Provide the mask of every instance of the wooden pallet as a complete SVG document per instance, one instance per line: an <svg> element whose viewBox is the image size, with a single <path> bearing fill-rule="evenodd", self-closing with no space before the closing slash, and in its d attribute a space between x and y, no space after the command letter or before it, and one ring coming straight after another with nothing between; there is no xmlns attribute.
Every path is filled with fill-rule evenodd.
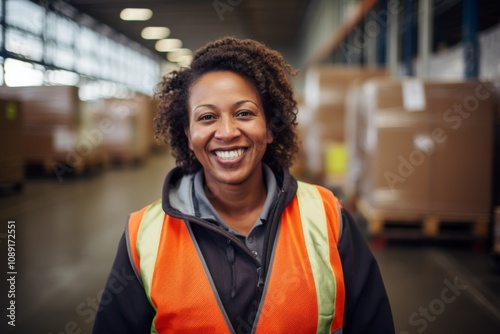
<svg viewBox="0 0 500 334"><path fill-rule="evenodd" d="M139 166L145 164L148 159L149 155L145 154L139 155L141 154L121 153L107 153L104 160L104 164L108 166L118 167L135 166Z"/></svg>
<svg viewBox="0 0 500 334"><path fill-rule="evenodd" d="M74 163L72 161L68 161L64 155L51 155L53 156L30 157L29 159L25 159L25 169L30 176L40 176L49 177L56 176L60 181L66 177L77 177L93 175L98 171L102 170L104 164L103 159L98 159L82 158Z"/></svg>
<svg viewBox="0 0 500 334"><path fill-rule="evenodd" d="M364 199L359 199L357 203L357 207L360 214L366 219L367 227L367 231L370 236L378 236L400 238L439 238L478 239L487 238L488 234L490 220L490 216L485 214L448 213L432 214L428 214L420 212L410 212L382 210L372 207L369 202Z"/></svg>

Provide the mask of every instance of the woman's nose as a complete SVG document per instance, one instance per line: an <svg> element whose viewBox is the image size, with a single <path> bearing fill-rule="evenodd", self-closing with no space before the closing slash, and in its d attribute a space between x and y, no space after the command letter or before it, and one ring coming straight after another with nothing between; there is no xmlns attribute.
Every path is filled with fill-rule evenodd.
<svg viewBox="0 0 500 334"><path fill-rule="evenodd" d="M240 135L240 132L237 121L231 117L221 117L219 120L215 136L218 140L219 139L227 141L232 139Z"/></svg>

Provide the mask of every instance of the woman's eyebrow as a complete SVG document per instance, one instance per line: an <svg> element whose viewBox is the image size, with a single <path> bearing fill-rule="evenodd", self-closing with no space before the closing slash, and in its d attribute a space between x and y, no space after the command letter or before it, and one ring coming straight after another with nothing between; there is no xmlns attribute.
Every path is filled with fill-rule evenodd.
<svg viewBox="0 0 500 334"><path fill-rule="evenodd" d="M191 112L193 115L197 109L203 107L205 107L211 109L216 109L217 107L215 105L211 104L203 104L196 106Z"/></svg>
<svg viewBox="0 0 500 334"><path fill-rule="evenodd" d="M243 104L249 102L247 103L251 103L255 105L255 106L259 108L258 104L250 100L242 100L240 101L239 101L235 103L234 102L234 106L239 106Z"/></svg>
<svg viewBox="0 0 500 334"><path fill-rule="evenodd" d="M190 112L193 114L196 112L198 108L207 107L205 108L213 109L217 109L217 107L215 105L211 104L202 104L197 106ZM260 108L256 102L249 100L242 100L234 103L233 106L236 107L240 106L246 103L250 103L254 105L258 108Z"/></svg>

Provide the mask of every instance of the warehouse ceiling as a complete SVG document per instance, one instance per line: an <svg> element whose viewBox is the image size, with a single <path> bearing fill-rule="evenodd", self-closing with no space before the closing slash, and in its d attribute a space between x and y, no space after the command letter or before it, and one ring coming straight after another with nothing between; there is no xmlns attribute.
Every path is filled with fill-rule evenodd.
<svg viewBox="0 0 500 334"><path fill-rule="evenodd" d="M171 31L170 38L177 38L182 40L184 47L195 50L210 41L223 36L233 36L241 38L252 38L263 42L269 46L286 54L297 47L296 42L303 18L307 10L310 0L183 0L64 0L71 6L128 37L149 49L154 50L155 41L141 38L141 30L147 26L167 26ZM147 21L124 21L120 19L120 11L126 7L139 8L150 8L153 12L153 17Z"/></svg>
<svg viewBox="0 0 500 334"><path fill-rule="evenodd" d="M307 12L320 1L312 0L31 0L38 3L56 5L61 3L68 4L79 12L90 17L164 57L166 53L158 53L155 49L155 40L146 40L141 37L141 30L147 26L165 26L172 30L169 37L181 39L184 47L195 50L210 41L223 36L231 36L256 39L283 53L292 65L297 66L295 57L300 47L301 31L304 26ZM461 42L463 26L463 0L433 0L434 30L433 49L435 51L443 47L448 47ZM483 30L500 23L500 6L498 1L478 0L479 30ZM121 9L128 8L150 8L154 13L149 21L123 21L120 17ZM414 11L418 13L418 1L413 1ZM413 38L416 50L417 38ZM103 30L98 25L95 30Z"/></svg>

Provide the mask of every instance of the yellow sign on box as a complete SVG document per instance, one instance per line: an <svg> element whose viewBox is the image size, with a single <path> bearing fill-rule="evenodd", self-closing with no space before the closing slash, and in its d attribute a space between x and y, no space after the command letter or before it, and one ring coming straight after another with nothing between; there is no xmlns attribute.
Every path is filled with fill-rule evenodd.
<svg viewBox="0 0 500 334"><path fill-rule="evenodd" d="M345 143L341 142L337 142L329 144L326 148L325 165L326 173L330 175L343 175L346 173L348 165L348 160L347 149Z"/></svg>
<svg viewBox="0 0 500 334"><path fill-rule="evenodd" d="M15 120L18 116L17 104L14 102L11 101L7 102L5 111L7 120Z"/></svg>

